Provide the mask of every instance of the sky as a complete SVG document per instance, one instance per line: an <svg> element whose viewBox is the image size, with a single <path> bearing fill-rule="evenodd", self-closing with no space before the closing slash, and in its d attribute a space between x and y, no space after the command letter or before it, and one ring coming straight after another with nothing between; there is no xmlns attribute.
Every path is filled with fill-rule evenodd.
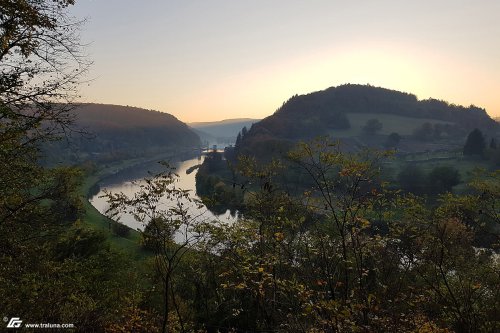
<svg viewBox="0 0 500 333"><path fill-rule="evenodd" d="M171 113L184 122L211 121L233 118L263 118L273 113L282 103L295 94L304 94L348 83L367 84L412 93L421 99L435 98L467 106L472 104L485 108L492 117L500 116L500 0L342 0L176 0L79 0L70 13L79 19L87 18L80 35L83 43L87 43L86 52L94 63L87 77L91 81L81 86L82 101L135 106Z"/></svg>

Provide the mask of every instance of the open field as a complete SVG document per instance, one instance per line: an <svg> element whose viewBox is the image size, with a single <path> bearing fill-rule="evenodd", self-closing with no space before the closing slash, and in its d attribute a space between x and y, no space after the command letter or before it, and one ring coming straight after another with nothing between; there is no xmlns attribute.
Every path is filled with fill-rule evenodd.
<svg viewBox="0 0 500 333"><path fill-rule="evenodd" d="M344 130L334 130L329 133L331 136L340 138L358 136L363 134L362 129L369 119L378 119L383 125L382 130L377 134L388 135L395 132L401 135L411 135L415 129L423 125L425 123L438 124L453 124L450 122L442 121L434 119L420 118L413 118L389 114L354 113L347 113L346 115L351 125L351 128Z"/></svg>
<svg viewBox="0 0 500 333"><path fill-rule="evenodd" d="M385 178L393 182L397 182L397 178L399 173L406 165L411 164L418 166L426 175L436 167L441 166L451 166L459 171L461 180L460 184L454 187L454 192L461 193L467 188L466 184L470 182L473 178L475 170L482 169L487 171L491 169L491 163L485 160L480 159L466 158L457 155L457 153L451 152L430 152L426 153L420 153L410 154L403 157L399 156L385 162L382 172Z"/></svg>

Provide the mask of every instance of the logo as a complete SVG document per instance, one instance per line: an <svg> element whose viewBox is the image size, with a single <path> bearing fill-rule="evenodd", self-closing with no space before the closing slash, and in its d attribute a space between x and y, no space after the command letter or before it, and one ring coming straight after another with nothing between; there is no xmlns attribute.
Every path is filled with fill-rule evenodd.
<svg viewBox="0 0 500 333"><path fill-rule="evenodd" d="M19 317L12 317L7 325L7 328L17 328L21 327L22 321Z"/></svg>

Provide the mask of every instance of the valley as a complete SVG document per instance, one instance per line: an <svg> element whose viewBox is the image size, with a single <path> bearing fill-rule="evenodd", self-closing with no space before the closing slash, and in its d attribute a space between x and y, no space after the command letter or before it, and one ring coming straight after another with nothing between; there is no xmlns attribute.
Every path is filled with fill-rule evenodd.
<svg viewBox="0 0 500 333"><path fill-rule="evenodd" d="M500 133L498 89L498 44L500 7L496 2L438 1L405 2L277 1L270 2L136 1L4 0L0 2L0 311L0 331L52 331L126 333L347 333L390 332L415 333L500 333Z"/></svg>

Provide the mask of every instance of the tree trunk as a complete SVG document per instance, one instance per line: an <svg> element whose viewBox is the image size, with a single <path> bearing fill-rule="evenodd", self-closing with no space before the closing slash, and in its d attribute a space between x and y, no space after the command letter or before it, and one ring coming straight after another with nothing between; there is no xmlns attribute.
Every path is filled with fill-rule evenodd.
<svg viewBox="0 0 500 333"><path fill-rule="evenodd" d="M164 282L164 311L162 325L162 333L167 333L169 332L168 327L168 323L169 303L169 294L168 296L169 290L169 282L170 276L169 278L168 274Z"/></svg>

